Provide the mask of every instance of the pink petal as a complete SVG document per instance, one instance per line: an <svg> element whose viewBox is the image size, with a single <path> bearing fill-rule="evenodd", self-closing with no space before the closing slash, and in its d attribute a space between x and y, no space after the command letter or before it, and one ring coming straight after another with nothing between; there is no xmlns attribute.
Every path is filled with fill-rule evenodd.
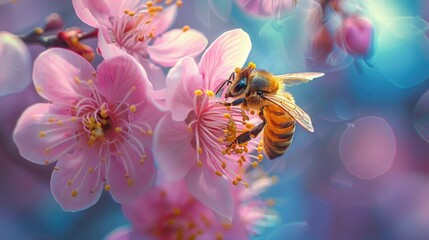
<svg viewBox="0 0 429 240"><path fill-rule="evenodd" d="M98 162L97 151L82 151L66 155L66 157L57 163L56 168L53 172L51 179L51 189L55 199L66 211L76 211L85 209L95 204L100 197L102 191L103 181L101 181L104 172L100 167L96 168Z"/></svg>
<svg viewBox="0 0 429 240"><path fill-rule="evenodd" d="M150 187L154 180L155 174L155 168L153 156L149 148L146 148L146 158L143 163L140 162L141 158L139 154L129 145L125 145L120 151L124 154L121 156L112 157L107 168L107 175L108 183L111 187L111 194L114 200L120 203L127 203L134 200Z"/></svg>
<svg viewBox="0 0 429 240"><path fill-rule="evenodd" d="M159 90L165 88L165 75L163 69L154 64L150 61L147 59L142 59L138 61L142 64L143 67L146 71L149 81L152 83L154 90Z"/></svg>
<svg viewBox="0 0 429 240"><path fill-rule="evenodd" d="M111 43L110 37L108 33L109 31L107 28L99 26L98 39L98 49L100 56L101 54L104 59L107 59L126 54L126 51L118 47L115 43Z"/></svg>
<svg viewBox="0 0 429 240"><path fill-rule="evenodd" d="M179 121L184 120L187 116L189 112L193 109L194 101L195 93L194 95L195 90L202 89L203 85L201 75L199 74L197 66L193 58L187 57L179 61L169 72L167 76L166 83L167 87L166 92L166 105L172 113L173 119Z"/></svg>
<svg viewBox="0 0 429 240"><path fill-rule="evenodd" d="M18 121L17 125L14 130L13 137L14 141L19 149L19 153L25 158L30 161L39 164L44 164L53 162L61 158L69 151L74 148L76 141L75 133L78 127L79 127L77 122L70 121L71 116L64 116L49 112L55 107L49 104L38 103L33 105L26 109ZM61 124L57 122L61 120Z"/></svg>
<svg viewBox="0 0 429 240"><path fill-rule="evenodd" d="M169 29L174 22L176 18L177 14L177 7L175 6L171 6L169 7L163 9L163 10L158 16L152 23L155 28L156 28L156 32L159 34L163 33L168 29Z"/></svg>
<svg viewBox="0 0 429 240"><path fill-rule="evenodd" d="M96 20L86 5L86 0L72 0L73 6L77 16L85 23L93 27L95 27L97 26L97 22Z"/></svg>
<svg viewBox="0 0 429 240"><path fill-rule="evenodd" d="M28 49L24 42L19 38L13 34L6 32L0 31L0 73L1 71L0 80L0 96L4 96L13 93L19 92L23 90L30 84L31 80L31 68L32 62L30 54Z"/></svg>
<svg viewBox="0 0 429 240"><path fill-rule="evenodd" d="M110 26L111 25L110 18L113 17L120 17L120 14L124 12L122 11L126 8L122 8L123 0L84 0L84 1L83 5L87 7L87 11L89 11L97 22L98 22L98 25L106 26ZM94 25L88 24L92 26Z"/></svg>
<svg viewBox="0 0 429 240"><path fill-rule="evenodd" d="M192 165L194 165L196 161L196 152L191 143L193 136L191 132L187 128L186 124L183 122L177 122L171 119L171 114L166 114L160 121L155 130L154 143L154 149L160 170L164 173L166 177L172 180L182 179L188 172Z"/></svg>
<svg viewBox="0 0 429 240"><path fill-rule="evenodd" d="M246 60L251 49L251 43L249 35L241 29L236 29L224 33L214 41L211 45L205 52L198 66L200 71L204 77L205 89L216 90L214 88L227 79L236 67L242 67Z"/></svg>
<svg viewBox="0 0 429 240"><path fill-rule="evenodd" d="M117 228L108 234L104 239L107 240L131 240L132 235L131 237L132 230L129 227L123 226Z"/></svg>
<svg viewBox="0 0 429 240"><path fill-rule="evenodd" d="M191 29L185 32L181 29L172 29L156 39L153 45L148 46L147 50L150 57L154 62L163 66L168 67L172 66L180 59L186 56L194 57L200 54L205 48L207 44L207 40L203 34L198 31Z"/></svg>
<svg viewBox="0 0 429 240"><path fill-rule="evenodd" d="M145 92L152 89L151 85L147 79L146 73L142 67L138 64L134 58L126 54L108 59L101 63L97 68L99 75L99 85L98 83L99 90L106 99L111 103L121 103L125 97L126 98L126 102L132 104L139 104L140 102L145 100Z"/></svg>
<svg viewBox="0 0 429 240"><path fill-rule="evenodd" d="M195 163L194 165L187 175L186 174L185 180L188 186L188 190L199 200L208 207L212 209L214 212L223 217L231 224L234 213L234 202L231 190L232 184L224 179L218 176L213 172L208 171L209 167L198 167Z"/></svg>
<svg viewBox="0 0 429 240"><path fill-rule="evenodd" d="M69 104L73 101L79 101L82 95L85 96L90 96L92 92L86 85L77 83L76 79L84 81L94 79L93 73L96 72L89 62L79 55L71 51L58 48L51 48L40 54L34 63L33 79L36 89L41 96L53 102L59 102Z"/></svg>

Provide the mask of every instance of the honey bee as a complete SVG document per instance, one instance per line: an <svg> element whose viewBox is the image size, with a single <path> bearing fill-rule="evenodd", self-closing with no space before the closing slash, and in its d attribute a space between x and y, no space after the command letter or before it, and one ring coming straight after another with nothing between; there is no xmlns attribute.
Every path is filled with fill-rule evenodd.
<svg viewBox="0 0 429 240"><path fill-rule="evenodd" d="M285 91L285 87L287 87L307 82L324 75L324 73L314 72L293 73L281 75L274 75L264 70L256 69L256 65L252 62L245 68L237 68L223 84L219 87L218 92L227 84L227 88L225 94L225 98L234 98L233 102L222 102L221 104L225 106L236 106L240 105L243 110L255 110L259 111L259 116L262 122L252 129L237 136L233 142L228 147L228 149L235 147L236 145L245 143L256 137L265 128L263 135L263 143L265 152L268 158L272 160L282 155L288 148L292 140L295 129L295 123L297 122L310 132L314 131L310 117L300 107L296 105L293 97L290 93Z"/></svg>

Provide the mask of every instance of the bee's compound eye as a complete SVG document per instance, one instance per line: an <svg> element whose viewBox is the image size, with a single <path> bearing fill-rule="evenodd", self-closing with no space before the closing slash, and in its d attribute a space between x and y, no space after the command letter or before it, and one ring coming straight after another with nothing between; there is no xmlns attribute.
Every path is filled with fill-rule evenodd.
<svg viewBox="0 0 429 240"><path fill-rule="evenodd" d="M238 83L234 86L233 90L235 93L239 93L240 92L246 88L246 80L247 79L243 78L241 79L240 79Z"/></svg>

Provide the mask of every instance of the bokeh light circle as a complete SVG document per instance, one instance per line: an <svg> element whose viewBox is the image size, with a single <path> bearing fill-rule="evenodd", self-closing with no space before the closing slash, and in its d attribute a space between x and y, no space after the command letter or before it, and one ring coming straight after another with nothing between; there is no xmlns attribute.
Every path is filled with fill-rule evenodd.
<svg viewBox="0 0 429 240"><path fill-rule="evenodd" d="M339 149L339 153L342 161L346 169L355 176L362 179L372 179L380 176L389 170L395 157L396 149L396 140L392 129L387 121L382 118L374 116L368 116L357 120L350 124L345 130L340 138Z"/></svg>
<svg viewBox="0 0 429 240"><path fill-rule="evenodd" d="M414 115L414 126L417 132L422 139L429 143L429 89L427 92L423 94L416 105Z"/></svg>

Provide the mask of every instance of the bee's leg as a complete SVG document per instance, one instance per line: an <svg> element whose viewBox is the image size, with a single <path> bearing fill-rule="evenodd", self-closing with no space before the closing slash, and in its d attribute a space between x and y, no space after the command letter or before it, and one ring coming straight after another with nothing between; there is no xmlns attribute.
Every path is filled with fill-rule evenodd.
<svg viewBox="0 0 429 240"><path fill-rule="evenodd" d="M241 104L247 101L246 100L245 98L240 98L238 99L237 99L231 102L222 102L220 103L224 106L236 106Z"/></svg>
<svg viewBox="0 0 429 240"><path fill-rule="evenodd" d="M264 128L266 124L266 121L264 121L249 131L243 133L238 136L234 141L237 144L241 144L249 141L253 138L257 137L259 134Z"/></svg>

